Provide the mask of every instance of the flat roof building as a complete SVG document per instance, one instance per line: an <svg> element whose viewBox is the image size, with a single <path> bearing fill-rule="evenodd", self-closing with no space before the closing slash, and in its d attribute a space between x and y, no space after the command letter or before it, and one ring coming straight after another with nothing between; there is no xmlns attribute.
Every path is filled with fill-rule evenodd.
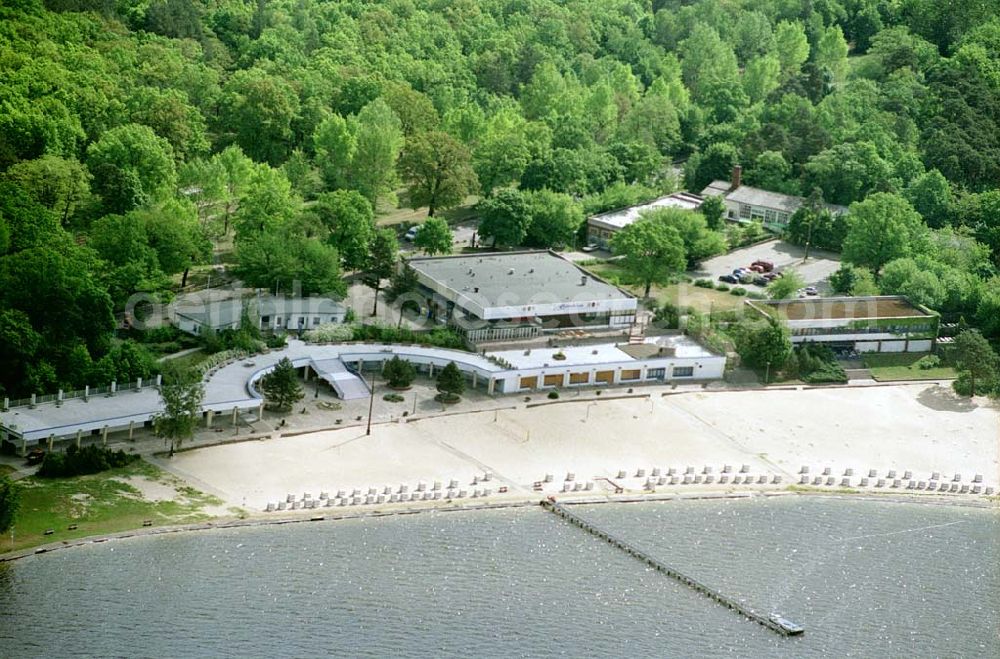
<svg viewBox="0 0 1000 659"><path fill-rule="evenodd" d="M635 321L637 302L633 296L591 274L551 251L526 251L462 256L410 259L408 264L416 274L428 317L449 323L474 342L533 337L543 332L571 328L587 329L628 327Z"/></svg>
<svg viewBox="0 0 1000 659"><path fill-rule="evenodd" d="M647 338L643 344L611 344L477 353L424 346L356 343L340 344L308 344L293 338L284 349L235 358L214 365L205 375L201 409L205 426L240 423L240 415L248 412L259 418L264 402L257 383L283 358L288 358L307 380L314 377L327 383L341 400L367 399L370 392L363 376L364 370L380 370L384 362L396 356L411 362L420 373L432 378L437 370L454 361L472 389L480 389L489 395L508 394L540 389L701 381L722 378L727 358L708 351L685 336ZM136 430L150 425L163 406L159 392L160 380L90 388L77 392L65 392L23 400L4 400L0 412L0 441L24 454L29 447L41 445L51 447L56 440L91 438L106 444L109 433L127 432L130 440Z"/></svg>
<svg viewBox="0 0 1000 659"><path fill-rule="evenodd" d="M825 343L836 349L845 349L860 352L926 352L932 350L937 337L939 322L938 314L920 305L915 305L903 296L870 296L864 297L811 298L787 300L746 300L745 304L755 312L765 317L777 319L788 326L793 344L812 342Z"/></svg>
<svg viewBox="0 0 1000 659"><path fill-rule="evenodd" d="M595 215L588 218L588 243L608 250L610 241L614 234L638 220L644 212L661 208L679 208L685 210L697 210L703 202L703 198L697 195L686 192L678 192L654 200L650 202L611 211Z"/></svg>

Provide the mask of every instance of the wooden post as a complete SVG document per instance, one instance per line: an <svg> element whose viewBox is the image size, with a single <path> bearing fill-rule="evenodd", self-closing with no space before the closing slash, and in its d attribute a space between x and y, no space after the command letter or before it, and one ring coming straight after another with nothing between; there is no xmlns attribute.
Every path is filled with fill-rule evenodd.
<svg viewBox="0 0 1000 659"><path fill-rule="evenodd" d="M134 424L134 420L130 420L129 424L128 437L129 441L133 441Z"/></svg>
<svg viewBox="0 0 1000 659"><path fill-rule="evenodd" d="M52 452L53 448L54 436L53 434L50 434L48 438L48 452Z"/></svg>
<svg viewBox="0 0 1000 659"><path fill-rule="evenodd" d="M238 410L238 407L234 407L232 413L232 423L235 427L237 423Z"/></svg>
<svg viewBox="0 0 1000 659"><path fill-rule="evenodd" d="M78 429L76 435L76 448L79 449L81 445L81 440L82 432L83 431Z"/></svg>
<svg viewBox="0 0 1000 659"><path fill-rule="evenodd" d="M102 443L105 448L107 445L108 427L109 426L105 425L102 430Z"/></svg>
<svg viewBox="0 0 1000 659"><path fill-rule="evenodd" d="M214 411L209 409L206 413L206 428L211 428L214 415Z"/></svg>

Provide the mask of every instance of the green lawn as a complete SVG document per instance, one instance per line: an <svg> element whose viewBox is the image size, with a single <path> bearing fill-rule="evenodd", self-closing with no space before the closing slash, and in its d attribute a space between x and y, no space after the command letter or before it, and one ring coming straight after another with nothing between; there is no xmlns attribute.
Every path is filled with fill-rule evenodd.
<svg viewBox="0 0 1000 659"><path fill-rule="evenodd" d="M22 488L21 505L15 524L13 547L9 535L0 540L0 551L25 548L47 543L122 531L141 527L146 519L156 526L200 521L210 517L202 508L221 504L220 500L191 488L175 477L144 461L140 461L123 468L81 477L54 479L31 477L17 481ZM123 480L130 478L143 480L158 488L172 488L176 493L171 501L151 501L144 498L141 491ZM43 535L48 528L54 531L50 536ZM76 530L68 530L71 524L77 525Z"/></svg>
<svg viewBox="0 0 1000 659"><path fill-rule="evenodd" d="M657 300L658 306L668 302L677 306L685 307L689 306L702 313L731 310L742 305L746 297L732 295L728 292L697 287L692 284L684 283L664 286L653 285L649 294ZM585 269L639 297L643 292L643 286L630 284L631 279L621 266L613 262L599 262L583 266ZM744 286L748 290L755 290L756 287Z"/></svg>
<svg viewBox="0 0 1000 659"><path fill-rule="evenodd" d="M924 379L931 380L955 378L957 374L953 367L941 366L924 370L920 368L915 364L929 353L900 353L882 354L865 354L862 359L865 365L871 372L874 379L880 381L917 380Z"/></svg>

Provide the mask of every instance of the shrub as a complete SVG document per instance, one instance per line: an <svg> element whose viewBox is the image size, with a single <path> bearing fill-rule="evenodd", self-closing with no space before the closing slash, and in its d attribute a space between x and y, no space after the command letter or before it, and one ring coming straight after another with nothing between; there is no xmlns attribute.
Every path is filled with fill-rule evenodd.
<svg viewBox="0 0 1000 659"><path fill-rule="evenodd" d="M928 370L939 367L941 363L940 358L936 355L927 355L916 361L916 366L921 370Z"/></svg>
<svg viewBox="0 0 1000 659"><path fill-rule="evenodd" d="M404 401L404 397L397 393L388 393L383 396L383 400L389 402L396 402L396 403Z"/></svg>
<svg viewBox="0 0 1000 659"><path fill-rule="evenodd" d="M547 397L550 399L558 399L560 395L558 391L554 390L549 392L548 391Z"/></svg>
<svg viewBox="0 0 1000 659"><path fill-rule="evenodd" d="M48 452L44 457L37 475L41 477L51 478L70 477L81 475L98 473L110 469L122 467L138 460L140 456L126 453L120 449L116 451L92 445L78 449L75 445L70 445L65 452Z"/></svg>
<svg viewBox="0 0 1000 659"><path fill-rule="evenodd" d="M287 337L284 335L280 335L274 334L266 338L265 343L268 348L276 349L280 349L286 347L287 343Z"/></svg>
<svg viewBox="0 0 1000 659"><path fill-rule="evenodd" d="M708 289L714 288L714 283L709 279L698 279L694 281L694 286L704 288L710 288Z"/></svg>
<svg viewBox="0 0 1000 659"><path fill-rule="evenodd" d="M820 344L803 345L797 352L796 356L799 375L802 380L808 383L847 383L847 377L844 370L837 361L832 351L828 346Z"/></svg>
<svg viewBox="0 0 1000 659"><path fill-rule="evenodd" d="M409 387L416 375L416 370L410 362L396 356L387 361L383 369L383 376L387 379L389 387L398 388L404 388Z"/></svg>
<svg viewBox="0 0 1000 659"><path fill-rule="evenodd" d="M303 337L306 342L315 343L340 342L352 340L354 335L354 329L351 325L335 323L329 323L318 326L314 329L305 332Z"/></svg>
<svg viewBox="0 0 1000 659"><path fill-rule="evenodd" d="M740 287L734 287L728 292L734 296L746 296L748 291L744 288Z"/></svg>
<svg viewBox="0 0 1000 659"><path fill-rule="evenodd" d="M729 286L723 283L722 283L715 285L715 290L722 292L726 292L730 290Z"/></svg>

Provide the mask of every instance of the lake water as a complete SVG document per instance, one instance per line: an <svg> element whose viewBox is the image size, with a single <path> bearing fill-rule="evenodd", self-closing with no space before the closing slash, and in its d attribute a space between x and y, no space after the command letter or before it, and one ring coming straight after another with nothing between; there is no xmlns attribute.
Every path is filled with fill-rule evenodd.
<svg viewBox="0 0 1000 659"><path fill-rule="evenodd" d="M138 657L241 656L595 656L678 657L724 654L743 657L1000 656L1000 511L974 508L813 497L579 505L574 510L704 582L765 611L776 610L806 627L805 635L788 639L746 620L539 508L417 515L214 531L117 541L35 556L0 568L0 656L9 657L125 656Z"/></svg>

